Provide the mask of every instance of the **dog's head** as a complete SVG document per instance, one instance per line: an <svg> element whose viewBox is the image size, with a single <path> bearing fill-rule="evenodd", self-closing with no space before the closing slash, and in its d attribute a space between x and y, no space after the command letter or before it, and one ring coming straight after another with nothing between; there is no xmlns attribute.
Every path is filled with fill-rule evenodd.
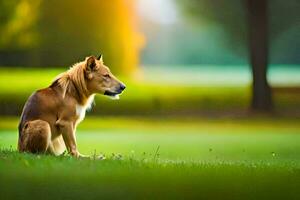
<svg viewBox="0 0 300 200"><path fill-rule="evenodd" d="M105 95L110 97L114 99L119 99L119 94L127 87L113 75L107 66L105 66L103 62L103 58L101 55L97 58L94 56L87 57L85 61L85 66L84 72L85 70L85 76L88 90L93 93L97 93Z"/></svg>

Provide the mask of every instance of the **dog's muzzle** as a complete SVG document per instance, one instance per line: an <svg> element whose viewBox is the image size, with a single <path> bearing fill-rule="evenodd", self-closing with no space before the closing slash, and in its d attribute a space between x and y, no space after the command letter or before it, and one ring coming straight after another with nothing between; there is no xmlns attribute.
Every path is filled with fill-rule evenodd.
<svg viewBox="0 0 300 200"><path fill-rule="evenodd" d="M104 95L111 96L115 96L121 93L117 92L112 92L108 90L107 89L104 93Z"/></svg>

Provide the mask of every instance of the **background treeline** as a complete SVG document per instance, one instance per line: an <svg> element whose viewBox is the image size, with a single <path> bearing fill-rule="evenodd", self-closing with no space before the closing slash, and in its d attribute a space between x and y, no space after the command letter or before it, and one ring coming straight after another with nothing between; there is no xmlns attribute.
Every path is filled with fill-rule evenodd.
<svg viewBox="0 0 300 200"><path fill-rule="evenodd" d="M75 0L66 0L62 1L56 0L51 1L41 0L1 0L0 3L0 65L23 66L68 66L75 62L85 58L86 55L104 53L105 61L110 64L111 68L115 71L121 73L126 73L131 71L137 66L139 59L139 51L143 41L141 34L137 30L133 1L114 0L113 1L99 1L87 0L83 1Z"/></svg>

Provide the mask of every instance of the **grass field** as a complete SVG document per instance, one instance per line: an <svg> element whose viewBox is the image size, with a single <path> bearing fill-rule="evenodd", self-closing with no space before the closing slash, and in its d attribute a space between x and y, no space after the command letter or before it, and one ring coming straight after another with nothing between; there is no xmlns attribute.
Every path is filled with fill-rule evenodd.
<svg viewBox="0 0 300 200"><path fill-rule="evenodd" d="M228 85L222 83L218 85L199 85L197 73L192 76L181 72L175 73L171 70L173 77L162 80L163 74L145 74L145 80L122 78L128 88L120 101L111 101L99 95L96 98L96 105L79 126L77 132L78 147L81 153L91 155L91 159L75 159L66 155L61 156L21 154L16 151L18 117L6 117L19 115L23 105L27 98L34 90L48 86L52 79L65 69L0 68L0 115L7 115L0 117L0 199L146 199L300 199L300 122L294 115L282 115L275 112L273 116L238 114L246 111L250 100L250 88L245 81L241 84L234 81L244 80L245 75L238 78ZM290 94L285 92L279 94L274 91L275 108L290 113L299 113L300 97L298 92ZM92 114L103 114L107 117L93 117ZM211 79L203 73L202 78ZM99 155L106 159L98 159ZM227 71L228 77L231 71Z"/></svg>
<svg viewBox="0 0 300 200"><path fill-rule="evenodd" d="M226 83L230 79L229 73L234 72L236 77L241 77L238 70L224 70L218 73L214 79L214 75L217 71L202 74L196 71L182 73L182 71L176 72L175 68L167 73L163 73L153 70L145 74L145 79L119 77L127 86L127 88L122 96L120 101L113 101L100 95L96 95L96 105L93 109L93 113L99 115L133 115L137 116L162 115L203 115L201 116L215 115L215 113L233 113L246 111L250 105L251 91L249 84L243 82L239 85L240 78L233 83ZM0 115L20 115L24 103L33 91L42 88L47 87L55 77L66 69L62 68L53 69L37 68L6 68L2 67L0 70ZM296 113L299 117L300 99L300 93L274 92L274 102L276 111L290 113ZM213 79L206 84L203 84L207 78ZM164 78L163 80L163 74L171 74ZM213 85L214 81L220 84ZM201 84L195 84L200 81ZM294 74L298 74L297 70ZM194 81L189 82L190 79ZM241 76L244 77L242 72Z"/></svg>
<svg viewBox="0 0 300 200"><path fill-rule="evenodd" d="M17 122L17 118L2 118L0 125L0 193L4 199L65 199L193 199L300 199L300 125L296 119L250 119L244 120L164 119L124 118L96 118L88 117L78 128L78 138L79 150L83 153L93 155L105 154L106 160L93 159L76 159L66 156L56 157L44 155L36 156L28 154L20 154L16 152L17 133L15 129Z"/></svg>
<svg viewBox="0 0 300 200"><path fill-rule="evenodd" d="M119 77L127 85L126 94L121 96L121 101L113 101L101 95L97 95L95 100L96 104L92 113L103 115L149 115L181 113L195 113L203 110L223 108L236 109L243 107L247 107L249 96L249 87L244 85L242 86L218 86L217 88L213 86L205 86L201 87L193 85L187 85L179 84L171 85L159 83L149 82L141 80ZM54 69L32 68L17 68L11 69L2 67L0 70L0 115L19 115L26 100L32 92L42 88L48 87L56 76L67 69L60 68ZM101 106L104 102L106 106Z"/></svg>

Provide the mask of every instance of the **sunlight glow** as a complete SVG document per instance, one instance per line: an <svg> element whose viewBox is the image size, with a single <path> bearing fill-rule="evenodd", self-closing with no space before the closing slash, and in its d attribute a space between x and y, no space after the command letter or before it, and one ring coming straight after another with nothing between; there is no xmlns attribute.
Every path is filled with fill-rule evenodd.
<svg viewBox="0 0 300 200"><path fill-rule="evenodd" d="M176 22L177 20L178 13L176 12L176 8L174 4L173 0L138 0L137 2L137 6L138 14L155 23L164 24L172 24Z"/></svg>

